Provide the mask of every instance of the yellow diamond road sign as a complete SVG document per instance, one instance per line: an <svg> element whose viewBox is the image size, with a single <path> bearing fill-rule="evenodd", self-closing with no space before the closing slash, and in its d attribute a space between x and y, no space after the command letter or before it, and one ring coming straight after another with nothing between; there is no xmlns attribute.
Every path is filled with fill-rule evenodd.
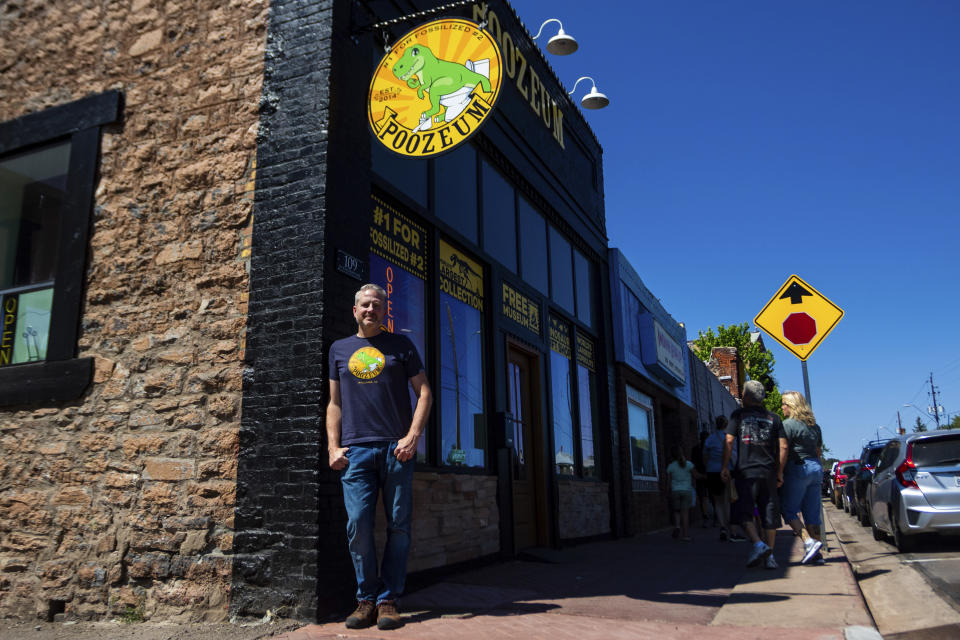
<svg viewBox="0 0 960 640"><path fill-rule="evenodd" d="M844 311L799 277L793 274L777 292L754 319L754 323L779 342L801 360L806 360L843 317Z"/></svg>

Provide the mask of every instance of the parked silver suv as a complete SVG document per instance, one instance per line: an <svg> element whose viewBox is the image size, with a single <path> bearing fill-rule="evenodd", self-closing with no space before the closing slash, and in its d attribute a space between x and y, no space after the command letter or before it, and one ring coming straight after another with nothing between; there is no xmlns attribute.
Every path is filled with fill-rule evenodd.
<svg viewBox="0 0 960 640"><path fill-rule="evenodd" d="M916 546L917 533L960 533L960 432L945 430L902 435L888 442L881 453L874 477L869 487L873 534L875 539L881 539L884 533L891 535L899 551L908 552Z"/></svg>

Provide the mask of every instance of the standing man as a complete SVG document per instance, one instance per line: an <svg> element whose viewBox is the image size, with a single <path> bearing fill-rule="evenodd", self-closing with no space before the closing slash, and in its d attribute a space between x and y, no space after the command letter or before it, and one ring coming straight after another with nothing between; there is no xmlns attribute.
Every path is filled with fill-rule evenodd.
<svg viewBox="0 0 960 640"><path fill-rule="evenodd" d="M743 526L752 544L747 563L751 568L765 562L766 569L776 569L778 566L772 554L777 529L781 524L778 494L778 487L782 484L788 449L785 430L779 416L763 408L765 389L759 381L751 380L745 383L742 398L742 407L734 411L727 426L721 473L724 482L730 479L730 462L734 445L738 448L738 461L735 485L739 498L734 508L733 520ZM754 519L755 507L765 532L766 542L761 541Z"/></svg>
<svg viewBox="0 0 960 640"><path fill-rule="evenodd" d="M346 513L349 549L358 585L357 593L358 607L346 620L347 628L365 628L375 623L383 630L399 628L402 623L396 603L404 588L409 548L412 513L412 483L418 440L423 435L432 401L431 392L420 356L412 342L405 336L386 332L382 326L387 304L385 291L376 284L366 284L356 293L353 311L358 327L357 334L334 342L329 354L330 399L326 416L329 464L333 470L344 470L341 476ZM374 538L375 512L378 495L381 491L387 518L387 538L379 573ZM411 409L410 387L417 398L415 411Z"/></svg>

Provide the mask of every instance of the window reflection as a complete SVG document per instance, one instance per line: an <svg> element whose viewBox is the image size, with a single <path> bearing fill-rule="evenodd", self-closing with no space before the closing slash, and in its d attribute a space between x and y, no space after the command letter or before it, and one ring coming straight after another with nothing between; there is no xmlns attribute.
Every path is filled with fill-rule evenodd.
<svg viewBox="0 0 960 640"><path fill-rule="evenodd" d="M595 412L597 405L595 396L596 392L595 376L584 366L578 363L577 372L580 425L580 435L583 477L593 477L597 475L597 471L594 453L594 427L597 422Z"/></svg>
<svg viewBox="0 0 960 640"><path fill-rule="evenodd" d="M521 367L517 363L509 362L507 367L508 383L508 433L512 440L514 475L515 479L524 480L528 479L528 471L525 447L524 432L524 426L526 419L524 413L522 384L523 384Z"/></svg>
<svg viewBox="0 0 960 640"><path fill-rule="evenodd" d="M514 273L517 271L515 202L513 187L491 165L482 161L482 185L483 229L484 249Z"/></svg>
<svg viewBox="0 0 960 640"><path fill-rule="evenodd" d="M376 254L371 253L369 257L370 263L370 281L384 288L387 293L387 314L383 321L388 331L405 335L410 338L420 354L422 362L426 363L425 334L425 281ZM429 430L426 435L418 441L418 462L425 462L429 436ZM412 407L416 406L417 399L411 388L410 392Z"/></svg>
<svg viewBox="0 0 960 640"><path fill-rule="evenodd" d="M472 146L464 145L434 160L435 173L434 188L435 198L435 215L476 244L478 235L477 202L477 185L476 152Z"/></svg>
<svg viewBox="0 0 960 640"><path fill-rule="evenodd" d="M571 244L562 235L559 231L550 226L549 237L550 241L551 283L551 297L558 305L570 313L574 313L573 267L572 262Z"/></svg>
<svg viewBox="0 0 960 640"><path fill-rule="evenodd" d="M628 402L628 419L630 438L630 444L632 475L636 477L656 477L655 448L653 425L652 406L649 397L628 386L627 390Z"/></svg>
<svg viewBox="0 0 960 640"><path fill-rule="evenodd" d="M427 207L427 174L428 160L411 158L392 153L385 148L378 141L371 139L370 143L371 151L371 162L373 171L388 182L399 191L421 206Z"/></svg>
<svg viewBox="0 0 960 640"><path fill-rule="evenodd" d="M552 350L550 354L552 387L553 424L556 473L569 475L574 473L573 407L572 402L570 364L570 359Z"/></svg>
<svg viewBox="0 0 960 640"><path fill-rule="evenodd" d="M440 294L442 337L440 359L441 463L447 465L473 467L483 467L486 462L486 423L483 400L483 363L482 358L483 336L481 312L445 293Z"/></svg>
<svg viewBox="0 0 960 640"><path fill-rule="evenodd" d="M588 326L593 326L593 264L578 250L574 249L574 268L576 283L576 308L577 318Z"/></svg>
<svg viewBox="0 0 960 640"><path fill-rule="evenodd" d="M521 275L526 282L538 290L546 294L549 286L549 278L547 262L547 229L544 217L521 196L518 200L518 216L519 236L521 240L520 252L521 270Z"/></svg>

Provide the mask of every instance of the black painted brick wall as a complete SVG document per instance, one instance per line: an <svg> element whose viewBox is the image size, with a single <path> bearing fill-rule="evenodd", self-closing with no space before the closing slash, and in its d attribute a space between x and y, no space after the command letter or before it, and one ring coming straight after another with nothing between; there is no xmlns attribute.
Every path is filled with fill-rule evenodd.
<svg viewBox="0 0 960 640"><path fill-rule="evenodd" d="M370 137L366 122L366 99L373 62L372 34L357 31L356 26L371 20L352 0L274 0L270 9L258 149L258 162L252 245L251 286L235 537L235 563L231 612L261 616L268 608L301 619L320 619L352 607L356 584L347 549L344 512L339 475L328 468L324 424L327 396L327 352L332 341L357 331L351 312L354 292L363 284L335 270L338 248L365 261L368 257L371 214Z"/></svg>
<svg viewBox="0 0 960 640"><path fill-rule="evenodd" d="M268 609L304 620L317 616L318 518L321 493L317 468L320 448L323 342L326 165L327 161L330 46L333 17L333 0L294 1L274 0L269 13L263 89L260 106L249 309L234 544L235 556L231 613L260 616Z"/></svg>

